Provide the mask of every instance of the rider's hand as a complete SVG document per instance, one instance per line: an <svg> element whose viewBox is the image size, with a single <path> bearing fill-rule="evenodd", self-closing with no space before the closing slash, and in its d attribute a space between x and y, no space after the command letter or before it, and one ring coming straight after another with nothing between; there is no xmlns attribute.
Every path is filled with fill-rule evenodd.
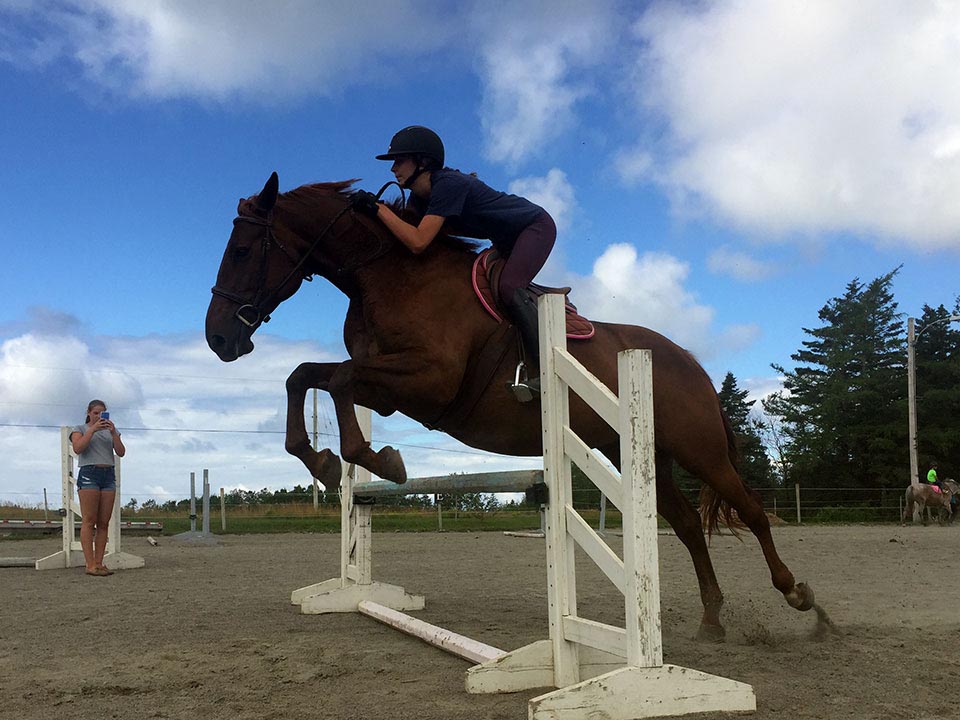
<svg viewBox="0 0 960 720"><path fill-rule="evenodd" d="M361 190L357 190L353 195L351 199L351 206L355 211L372 218L376 218L378 214L379 204L375 195L367 191Z"/></svg>

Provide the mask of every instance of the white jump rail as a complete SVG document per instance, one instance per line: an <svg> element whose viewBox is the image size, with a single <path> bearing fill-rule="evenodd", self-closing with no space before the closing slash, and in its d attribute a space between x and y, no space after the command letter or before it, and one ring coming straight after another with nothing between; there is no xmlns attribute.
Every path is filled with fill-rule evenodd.
<svg viewBox="0 0 960 720"><path fill-rule="evenodd" d="M529 720L620 720L704 712L755 712L756 698L750 685L663 662L660 619L652 392L652 358L650 350L626 350L618 355L618 398L566 351L563 304L560 296L550 295L540 298L541 394L544 446L544 478L548 491L546 530L549 638L506 653L489 648L466 673L466 690L471 693L517 692L542 687L557 688L528 701ZM394 610L393 618L380 620L463 657L472 640L458 636L445 645L437 636L449 632L405 615L401 611L423 609L424 597L407 593L403 588L371 581L370 506L354 503L354 483L369 483L369 472L352 466L344 470L342 502L341 577L294 591L290 598L304 613L357 612L373 615L370 604ZM579 546L624 596L626 627L607 625L578 615L574 547ZM623 558L619 557L573 508L570 461L574 462L623 513ZM620 434L621 475L610 469L569 427L569 394L572 389ZM358 414L366 437L370 433L368 412Z"/></svg>
<svg viewBox="0 0 960 720"><path fill-rule="evenodd" d="M76 455L73 451L69 438L72 427L64 426L61 430L62 517L62 550L37 560L35 566L37 570L61 569L82 566L84 562L82 547L76 536L81 516L74 472ZM115 460L116 483L117 489L108 534L106 553L104 557L104 565L112 570L140 568L144 566L144 558L121 551L121 461L118 456Z"/></svg>

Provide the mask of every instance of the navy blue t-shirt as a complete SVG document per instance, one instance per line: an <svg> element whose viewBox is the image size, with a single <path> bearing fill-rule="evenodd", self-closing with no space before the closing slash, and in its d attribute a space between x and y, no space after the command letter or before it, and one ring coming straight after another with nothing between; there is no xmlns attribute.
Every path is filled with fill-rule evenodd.
<svg viewBox="0 0 960 720"><path fill-rule="evenodd" d="M431 194L428 202L412 194L410 201L416 211L425 215L436 215L446 219L445 227L451 234L478 239L489 239L503 254L509 254L520 232L526 228L544 211L541 207L524 198L494 190L475 177L450 168L445 168L431 172Z"/></svg>

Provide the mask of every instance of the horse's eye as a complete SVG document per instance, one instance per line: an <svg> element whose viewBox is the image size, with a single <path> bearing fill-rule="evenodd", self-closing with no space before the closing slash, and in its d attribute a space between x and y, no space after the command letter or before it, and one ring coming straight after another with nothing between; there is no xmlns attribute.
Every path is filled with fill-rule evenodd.
<svg viewBox="0 0 960 720"><path fill-rule="evenodd" d="M250 247L238 246L233 249L233 254L236 259L242 259L249 255Z"/></svg>

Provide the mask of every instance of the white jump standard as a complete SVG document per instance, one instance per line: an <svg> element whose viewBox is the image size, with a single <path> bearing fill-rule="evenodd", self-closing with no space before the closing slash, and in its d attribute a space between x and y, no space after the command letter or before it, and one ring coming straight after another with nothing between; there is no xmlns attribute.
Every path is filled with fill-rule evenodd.
<svg viewBox="0 0 960 720"><path fill-rule="evenodd" d="M72 427L64 426L61 431L62 519L62 550L36 561L35 566L37 570L59 569L84 566L84 559L80 543L76 538L76 525L81 516L76 490L74 471L76 455L73 450L69 437ZM144 558L121 551L121 459L115 457L116 492L111 520L108 529L107 547L103 565L112 570L140 568L144 566Z"/></svg>
<svg viewBox="0 0 960 720"><path fill-rule="evenodd" d="M472 693L513 692L541 687L558 688L529 700L529 720L618 720L708 712L748 712L756 710L755 694L749 685L702 672L663 663L660 620L652 394L652 358L649 350L627 350L618 354L619 399L566 351L562 297L550 295L540 298L541 371L544 461L544 480L547 487L546 532L549 638L488 659L481 654L466 673L466 689ZM345 474L342 501L341 577L294 591L290 599L308 613L355 611L368 614L372 603L398 611L422 609L424 597L408 594L403 588L371 581L370 506L356 503L354 484L367 470L350 468ZM626 627L620 628L578 616L574 554L576 543L624 595ZM623 513L623 559L617 556L572 506L571 459ZM569 389L575 392L620 434L621 475L610 469L569 427ZM387 622L463 657L462 647L476 642L456 635L456 651L436 641L439 629L396 611ZM369 414L361 415L361 425L369 438ZM406 494L405 486L397 486L396 494ZM486 645L488 655L501 652ZM451 492L458 476L451 476Z"/></svg>

